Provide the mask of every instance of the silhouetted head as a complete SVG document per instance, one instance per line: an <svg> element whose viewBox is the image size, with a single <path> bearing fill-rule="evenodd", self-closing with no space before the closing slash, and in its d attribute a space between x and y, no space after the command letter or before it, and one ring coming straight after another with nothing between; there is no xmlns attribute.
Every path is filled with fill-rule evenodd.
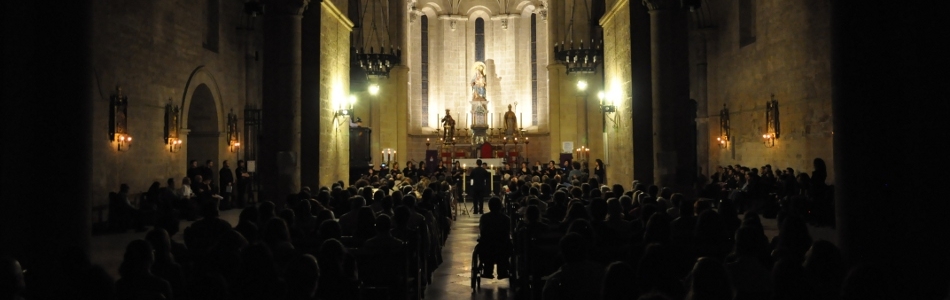
<svg viewBox="0 0 950 300"><path fill-rule="evenodd" d="M260 213L256 207L251 206L243 208L239 216L239 222L250 222L254 224L259 224L259 219Z"/></svg>
<svg viewBox="0 0 950 300"><path fill-rule="evenodd" d="M321 221L319 229L319 235L324 239L329 239L333 238L340 239L342 235L340 226L338 221L331 219Z"/></svg>
<svg viewBox="0 0 950 300"><path fill-rule="evenodd" d="M18 261L9 257L0 258L0 295L5 299L17 299L16 296L20 294L26 287L24 279L22 267Z"/></svg>
<svg viewBox="0 0 950 300"><path fill-rule="evenodd" d="M489 208L491 212L501 212L502 210L502 205L501 200L497 197L493 197L488 201Z"/></svg>
<svg viewBox="0 0 950 300"><path fill-rule="evenodd" d="M612 263L607 267L605 272L601 291L602 299L607 300L615 300L630 299L631 295L637 295L636 286L630 283L635 281L635 270L628 264L621 261L617 261Z"/></svg>
<svg viewBox="0 0 950 300"><path fill-rule="evenodd" d="M784 258L777 261L774 266L772 272L772 280L775 285L774 290L775 299L808 299L812 292L811 286L808 282L803 268L798 260Z"/></svg>
<svg viewBox="0 0 950 300"><path fill-rule="evenodd" d="M170 238L168 234L164 229L160 228L155 228L147 233L144 240L148 241L154 250L156 258L156 260L163 259L167 259L171 256L169 256L171 244Z"/></svg>
<svg viewBox="0 0 950 300"><path fill-rule="evenodd" d="M562 222L569 224L577 219L586 219L584 220L591 219L586 209L582 203L577 201L572 201L568 208L565 218Z"/></svg>
<svg viewBox="0 0 950 300"><path fill-rule="evenodd" d="M290 242L290 237L289 230L287 224L284 219L280 218L272 218L266 222L262 232L261 240L267 244L272 246L279 243L286 242Z"/></svg>
<svg viewBox="0 0 950 300"><path fill-rule="evenodd" d="M389 233L392 226L390 216L383 214L381 214L376 217L375 222L375 229L378 234Z"/></svg>
<svg viewBox="0 0 950 300"><path fill-rule="evenodd" d="M662 243L670 241L672 229L670 217L665 214L653 214L648 220L644 232L644 242L649 243Z"/></svg>
<svg viewBox="0 0 950 300"><path fill-rule="evenodd" d="M133 276L145 274L149 274L151 266L154 262L153 248L149 242L139 239L141 240L134 240L128 244L121 264L119 270L120 275L123 277Z"/></svg>
<svg viewBox="0 0 950 300"><path fill-rule="evenodd" d="M572 263L584 261L587 257L588 247L588 242L579 233L571 232L561 238L559 244L559 250L565 263Z"/></svg>
<svg viewBox="0 0 950 300"><path fill-rule="evenodd" d="M535 205L530 205L526 208L525 213L525 222L529 224L533 224L540 223L541 221L541 216L540 209Z"/></svg>
<svg viewBox="0 0 950 300"><path fill-rule="evenodd" d="M689 291L686 299L691 300L699 300L703 299L718 300L731 300L733 295L727 274L721 262L713 258L706 257L702 257L697 260L689 277Z"/></svg>
<svg viewBox="0 0 950 300"><path fill-rule="evenodd" d="M284 274L284 278L287 283L287 291L289 300L298 297L303 297L300 299L309 299L313 297L318 287L318 282L320 275L320 269L318 264L316 258L309 254L304 254L296 258L288 264L287 269Z"/></svg>

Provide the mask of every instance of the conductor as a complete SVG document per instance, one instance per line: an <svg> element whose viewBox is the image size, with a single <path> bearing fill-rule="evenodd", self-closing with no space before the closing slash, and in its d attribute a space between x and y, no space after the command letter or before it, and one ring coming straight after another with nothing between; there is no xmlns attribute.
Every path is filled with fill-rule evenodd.
<svg viewBox="0 0 950 300"><path fill-rule="evenodd" d="M488 184L490 179L491 174L481 166L484 165L480 159L476 161L477 167L471 171L470 176L473 181L471 188L471 192L474 205L473 209L475 214L484 214L483 210L484 198L488 196L489 192L489 188Z"/></svg>

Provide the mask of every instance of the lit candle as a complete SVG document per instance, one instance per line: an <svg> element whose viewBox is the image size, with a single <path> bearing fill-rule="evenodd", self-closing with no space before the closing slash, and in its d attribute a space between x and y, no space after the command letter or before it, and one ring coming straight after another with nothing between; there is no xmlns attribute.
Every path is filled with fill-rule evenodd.
<svg viewBox="0 0 950 300"><path fill-rule="evenodd" d="M523 128L523 113L519 113L519 116L520 126L521 124L520 128Z"/></svg>

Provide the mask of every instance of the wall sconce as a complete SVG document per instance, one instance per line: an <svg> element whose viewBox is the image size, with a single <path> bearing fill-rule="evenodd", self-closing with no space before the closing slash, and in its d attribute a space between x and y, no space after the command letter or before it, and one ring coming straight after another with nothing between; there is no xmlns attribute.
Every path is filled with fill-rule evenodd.
<svg viewBox="0 0 950 300"><path fill-rule="evenodd" d="M234 113L233 108L228 115L227 128L227 138L226 142L230 152L235 153L237 152L240 146L239 138L240 134L240 130L238 128L238 116Z"/></svg>
<svg viewBox="0 0 950 300"><path fill-rule="evenodd" d="M605 99L605 93L602 91L597 94L602 112L605 113L612 113L616 111L616 107L613 102L613 99Z"/></svg>
<svg viewBox="0 0 950 300"><path fill-rule="evenodd" d="M182 141L179 137L179 115L180 111L178 106L172 106L170 98L169 103L165 106L165 118L164 139L169 151L172 153L177 153L181 149Z"/></svg>
<svg viewBox="0 0 950 300"><path fill-rule="evenodd" d="M349 97L349 101L348 105L341 105L338 109L334 111L334 118L340 117L343 116L349 116L351 113L352 108L356 101L356 96L354 95L350 95Z"/></svg>
<svg viewBox="0 0 950 300"><path fill-rule="evenodd" d="M128 109L128 97L123 95L120 87L116 87L116 93L110 97L110 118L109 137L111 141L117 142L117 150L122 151L126 150L131 146L132 138L128 132L127 107Z"/></svg>
<svg viewBox="0 0 950 300"><path fill-rule="evenodd" d="M723 108L720 112L720 122L719 126L720 134L717 140L719 147L724 149L728 148L728 144L730 137L730 118L729 111L725 104L723 104Z"/></svg>
<svg viewBox="0 0 950 300"><path fill-rule="evenodd" d="M773 93L771 96L771 100L767 102L766 107L766 131L763 137L765 145L769 148L774 147L776 138L779 138L780 131L779 112L778 104L775 98Z"/></svg>

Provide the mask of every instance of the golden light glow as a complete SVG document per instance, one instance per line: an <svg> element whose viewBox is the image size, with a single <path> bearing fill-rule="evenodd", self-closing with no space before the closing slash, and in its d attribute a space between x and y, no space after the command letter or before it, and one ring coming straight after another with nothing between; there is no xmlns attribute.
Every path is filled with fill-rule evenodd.
<svg viewBox="0 0 950 300"><path fill-rule="evenodd" d="M375 96L376 95L379 93L380 89L379 85L377 84L373 84L369 86L368 90L370 94Z"/></svg>
<svg viewBox="0 0 950 300"><path fill-rule="evenodd" d="M577 82L577 86L578 90L583 91L585 91L588 85L586 81L584 80L580 80Z"/></svg>

